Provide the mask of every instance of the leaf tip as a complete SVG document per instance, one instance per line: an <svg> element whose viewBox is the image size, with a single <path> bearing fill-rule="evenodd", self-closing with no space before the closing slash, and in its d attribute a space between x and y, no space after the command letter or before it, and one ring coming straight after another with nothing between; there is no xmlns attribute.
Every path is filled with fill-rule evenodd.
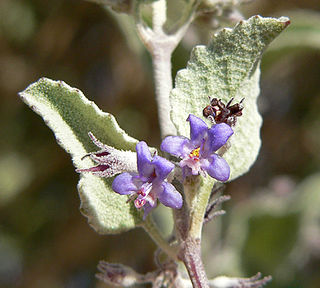
<svg viewBox="0 0 320 288"><path fill-rule="evenodd" d="M283 24L285 28L289 25L291 24L291 22L289 18L287 21L283 22Z"/></svg>
<svg viewBox="0 0 320 288"><path fill-rule="evenodd" d="M287 17L283 16L279 18L279 22L283 25L283 28L285 28L289 25L291 24L291 20Z"/></svg>

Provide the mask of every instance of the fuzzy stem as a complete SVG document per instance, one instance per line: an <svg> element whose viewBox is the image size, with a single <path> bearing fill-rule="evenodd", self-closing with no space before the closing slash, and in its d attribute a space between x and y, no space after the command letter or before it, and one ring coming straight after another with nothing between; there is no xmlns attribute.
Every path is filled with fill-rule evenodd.
<svg viewBox="0 0 320 288"><path fill-rule="evenodd" d="M208 288L209 286L208 280L204 268L201 256L201 234L206 207L211 193L211 188L212 182L207 179L203 179L200 181L204 181L201 186L199 177L190 177L184 184L184 192L189 196L183 207L183 210L175 212L175 219L177 235L181 244L181 249L179 252L178 256L184 263L189 275L193 288Z"/></svg>
<svg viewBox="0 0 320 288"><path fill-rule="evenodd" d="M169 34L163 29L167 19L166 11L167 9L166 0L159 0L152 3L153 13L153 25L152 30L143 23L140 13L140 6L138 3L135 8L135 16L138 34L145 46L149 51L152 57L154 76L154 80L156 99L158 106L158 112L161 135L163 137L176 134L176 129L171 120L171 107L169 97L173 85L172 84L171 57L172 53L186 32L192 20L196 5L193 5L189 10L189 17L184 18L186 22L173 33Z"/></svg>
<svg viewBox="0 0 320 288"><path fill-rule="evenodd" d="M164 238L158 228L155 224L151 217L149 216L142 224L142 226L152 239L162 251L166 253L170 258L176 261L177 259L177 253L176 248L172 247Z"/></svg>
<svg viewBox="0 0 320 288"><path fill-rule="evenodd" d="M212 188L214 183L211 179L205 178L200 178L200 175L195 177L191 178L184 182L184 190L186 195L187 201L190 211L190 221L188 234L190 238L197 239L201 239L202 228L203 226L203 222L206 210L211 193Z"/></svg>
<svg viewBox="0 0 320 288"><path fill-rule="evenodd" d="M170 107L169 95L172 88L171 63L171 53L165 49L155 49L153 55L153 59L154 81L155 85L156 99L158 106L159 119L161 134L163 138L168 135L172 135L176 134L176 129L173 124L170 117L171 105Z"/></svg>
<svg viewBox="0 0 320 288"><path fill-rule="evenodd" d="M193 209L190 222L190 227L189 234L192 238L197 239L201 239L201 235L202 231L204 217L206 210L207 205L210 197L211 191L211 189L206 187L202 187L198 193L196 201L193 206Z"/></svg>
<svg viewBox="0 0 320 288"><path fill-rule="evenodd" d="M154 35L151 52L153 65L155 90L156 94L156 100L158 105L159 121L162 138L163 137L176 134L176 130L171 120L170 114L171 108L169 98L170 91L172 90L171 54L176 46L175 42L164 32L163 27L167 19L166 12L167 9L166 0L160 0L153 3L153 29Z"/></svg>
<svg viewBox="0 0 320 288"><path fill-rule="evenodd" d="M166 0L157 0L159 1L155 1L152 5L153 9L153 18L152 16L153 29L154 33L158 34L162 34L163 32L163 26L165 23L167 18L166 14L167 10L167 5Z"/></svg>
<svg viewBox="0 0 320 288"><path fill-rule="evenodd" d="M201 250L200 239L194 240L196 239L188 238L184 243L184 248L180 251L179 255L184 263L187 270L193 286L193 288L209 288L209 283L205 272L203 263L201 257Z"/></svg>

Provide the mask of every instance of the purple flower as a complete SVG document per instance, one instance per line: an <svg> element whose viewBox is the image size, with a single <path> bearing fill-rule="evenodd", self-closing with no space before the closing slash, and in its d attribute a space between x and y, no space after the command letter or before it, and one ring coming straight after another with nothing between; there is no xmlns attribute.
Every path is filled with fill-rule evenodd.
<svg viewBox="0 0 320 288"><path fill-rule="evenodd" d="M167 176L174 169L174 164L163 158L156 155L152 157L146 143L142 141L136 145L138 173L122 173L115 178L112 184L112 189L116 192L122 195L130 195L130 199L135 199L134 204L137 209L144 207L144 219L151 210L157 206L157 199L166 206L176 209L181 209L183 202L182 197L172 184L166 181Z"/></svg>
<svg viewBox="0 0 320 288"><path fill-rule="evenodd" d="M214 152L224 145L233 133L233 131L230 126L224 123L214 125L209 129L204 121L194 115L190 114L187 120L190 122L190 139L182 136L169 136L165 138L161 144L161 150L169 153L177 157L183 158L180 162L180 167L182 167L184 177L192 175L197 175L205 171L212 177L220 181L227 181L230 175L230 168L227 162L221 157Z"/></svg>

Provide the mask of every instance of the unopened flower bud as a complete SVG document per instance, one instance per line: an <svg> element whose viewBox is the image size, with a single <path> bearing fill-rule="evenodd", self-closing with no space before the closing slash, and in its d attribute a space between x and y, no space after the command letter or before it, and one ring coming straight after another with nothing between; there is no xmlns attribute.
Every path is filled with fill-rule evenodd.
<svg viewBox="0 0 320 288"><path fill-rule="evenodd" d="M102 273L96 274L97 278L107 284L109 284L121 287L129 287L135 284L140 282L140 278L144 278L142 277L144 276L137 273L131 268L127 266L120 264L118 264L108 263L104 261L100 261L98 265L98 270Z"/></svg>
<svg viewBox="0 0 320 288"><path fill-rule="evenodd" d="M96 152L91 152L82 158L89 157L99 165L84 169L77 169L76 172L81 173L85 172L89 172L95 175L102 177L111 177L120 173L127 171L133 172L137 171L136 157L136 153L131 151L125 151L116 149L110 146L106 145L102 143L90 132L88 134L92 141L100 150Z"/></svg>

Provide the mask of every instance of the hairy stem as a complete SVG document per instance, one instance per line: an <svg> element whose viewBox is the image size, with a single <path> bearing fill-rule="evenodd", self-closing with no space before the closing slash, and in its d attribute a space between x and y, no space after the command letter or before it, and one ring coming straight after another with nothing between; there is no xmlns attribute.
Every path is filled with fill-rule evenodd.
<svg viewBox="0 0 320 288"><path fill-rule="evenodd" d="M183 249L180 251L179 256L184 263L189 275L191 281L194 288L209 288L209 283L206 275L201 257L201 250L200 239L196 239L188 238L183 244Z"/></svg>
<svg viewBox="0 0 320 288"><path fill-rule="evenodd" d="M202 230L204 217L210 196L211 192L211 189L213 185L211 180L206 179L202 179L202 181L205 181L204 185L200 188L199 189L196 194L196 197L194 197L193 202L191 208L190 225L189 232L189 236L193 238L194 239L201 239Z"/></svg>
<svg viewBox="0 0 320 288"><path fill-rule="evenodd" d="M168 135L172 135L176 134L176 129L173 124L170 117L171 105L170 107L169 95L172 88L171 63L171 51L170 53L165 49L155 49L153 55L153 59L154 81L155 85L156 99L158 106L159 119L161 134L163 138Z"/></svg>
<svg viewBox="0 0 320 288"><path fill-rule="evenodd" d="M204 268L201 256L201 234L203 223L203 219L205 214L206 208L211 191L212 181L204 181L202 188L199 181L199 177L190 177L184 184L184 192L188 197L188 201L185 201L183 208L180 210L175 212L175 218L176 230L180 245L180 250L178 254L179 259L184 262L186 268L193 286L193 288L208 288L209 286L208 280Z"/></svg>
<svg viewBox="0 0 320 288"><path fill-rule="evenodd" d="M164 31L164 25L167 19L166 14L166 0L160 0L153 3L153 30L154 34L151 52L153 64L156 98L158 106L160 128L162 137L175 134L176 130L171 120L170 114L171 108L169 98L170 91L172 90L171 57L173 51L176 45Z"/></svg>
<svg viewBox="0 0 320 288"><path fill-rule="evenodd" d="M176 260L177 260L177 252L175 247L170 246L170 245L164 238L158 228L155 224L151 217L147 217L147 218L142 224L142 226L152 239L162 251L168 255L171 259Z"/></svg>
<svg viewBox="0 0 320 288"><path fill-rule="evenodd" d="M135 15L137 30L140 37L145 46L149 51L152 57L156 98L158 106L159 120L161 135L163 137L176 134L176 129L171 120L170 114L171 112L171 107L169 99L170 91L172 90L171 59L172 53L186 32L192 20L196 5L190 6L188 17L184 18L185 23L181 23L178 29L171 34L165 31L164 24L166 23L167 17L166 13L167 7L165 0L159 0L152 3L153 13L153 25L152 30L143 23L140 13L140 6L138 3L135 8Z"/></svg>
<svg viewBox="0 0 320 288"><path fill-rule="evenodd" d="M167 19L167 18L166 14L167 10L166 0L158 0L153 3L153 19L152 17L153 29L154 33L158 34L162 34L163 32L163 26L165 23Z"/></svg>

